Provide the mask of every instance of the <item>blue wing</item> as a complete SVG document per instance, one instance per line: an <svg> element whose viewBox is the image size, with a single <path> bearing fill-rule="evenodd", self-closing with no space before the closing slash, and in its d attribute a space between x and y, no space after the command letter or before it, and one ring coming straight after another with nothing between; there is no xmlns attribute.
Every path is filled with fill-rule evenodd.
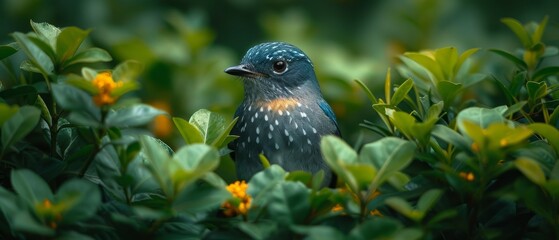
<svg viewBox="0 0 559 240"><path fill-rule="evenodd" d="M322 109L325 114L332 122L336 127L336 135L341 136L341 131L340 133L339 127L337 122L336 117L332 109L328 103L324 100L320 100L318 103L319 107Z"/></svg>

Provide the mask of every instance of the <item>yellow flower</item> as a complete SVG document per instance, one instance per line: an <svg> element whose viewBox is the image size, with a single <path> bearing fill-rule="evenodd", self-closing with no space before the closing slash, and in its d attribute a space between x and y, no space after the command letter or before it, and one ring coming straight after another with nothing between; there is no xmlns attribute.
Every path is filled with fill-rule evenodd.
<svg viewBox="0 0 559 240"><path fill-rule="evenodd" d="M116 88L122 86L122 82L115 83L110 72L102 72L97 74L95 78L92 82L93 84L99 91L98 95L93 96L93 100L96 105L101 106L113 104L117 99L111 96L111 92Z"/></svg>
<svg viewBox="0 0 559 240"><path fill-rule="evenodd" d="M248 185L245 181L237 181L225 187L232 195L234 197L221 205L224 209L224 214L227 216L233 216L241 214L242 215L246 215L251 205L252 198L246 192Z"/></svg>
<svg viewBox="0 0 559 240"><path fill-rule="evenodd" d="M459 176L462 178L470 182L474 181L475 177L475 175L471 172L461 172L460 171Z"/></svg>
<svg viewBox="0 0 559 240"><path fill-rule="evenodd" d="M61 209L61 205L55 205L48 199L44 199L42 202L37 204L36 207L36 211L43 217L45 224L49 226L50 228L55 229L58 227L58 223L62 220L62 216L60 213Z"/></svg>

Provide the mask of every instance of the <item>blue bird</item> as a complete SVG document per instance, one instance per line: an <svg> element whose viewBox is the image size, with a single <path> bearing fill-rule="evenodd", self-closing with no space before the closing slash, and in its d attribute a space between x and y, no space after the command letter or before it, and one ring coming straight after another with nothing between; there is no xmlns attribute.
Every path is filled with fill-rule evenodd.
<svg viewBox="0 0 559 240"><path fill-rule="evenodd" d="M238 179L248 180L255 174L264 169L259 158L259 154L264 154L271 164L278 164L288 171L302 170L314 174L323 169L325 174L322 186L328 185L333 178L332 173L322 157L319 144L322 136L331 134L340 136L340 133L334 113L323 97L319 87L312 62L306 54L298 48L290 44L281 42L271 42L257 45L249 49L243 58L240 65L227 68L225 72L242 78L244 87L244 100L237 109L235 115L239 119L230 134L240 136L228 146L234 151L231 155L235 162Z"/></svg>

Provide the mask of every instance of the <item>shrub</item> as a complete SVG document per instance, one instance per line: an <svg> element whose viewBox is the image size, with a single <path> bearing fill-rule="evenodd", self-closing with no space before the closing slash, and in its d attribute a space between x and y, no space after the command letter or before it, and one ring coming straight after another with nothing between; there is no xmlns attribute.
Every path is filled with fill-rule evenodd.
<svg viewBox="0 0 559 240"><path fill-rule="evenodd" d="M126 61L111 69L103 69L99 63L111 61L111 56L103 49L81 47L89 32L75 27L58 28L46 23L31 22L32 33L12 33L14 43L0 46L0 59L7 59L19 51L26 55L19 68L28 73L18 77L18 85L0 88L1 165L0 210L0 237L10 239L95 239L136 238L274 239L297 238L320 239L481 239L505 238L546 239L559 237L559 93L559 66L545 60L559 54L558 48L541 43L548 17L537 23L522 24L513 19L502 19L522 43L522 50L515 54L498 48L489 51L511 62L510 77L500 78L468 68L479 49L470 49L461 53L453 47L403 54L396 71L407 80L397 85L393 84L390 69L386 75L384 97L377 97L360 81L355 82L368 94L373 111L377 113L379 121L365 121L361 126L383 137L356 150L337 137L327 136L321 140L321 149L326 161L339 178L337 188L319 188L321 173L314 176L303 172L287 172L277 165L269 166L247 182L226 183L215 171L229 151L225 145L236 137L228 134L236 120L229 122L218 114L202 109L193 114L190 119L171 118L186 144L175 150L141 130L157 116L169 116L163 111L142 103L130 93L140 87L136 80L143 67L136 61ZM496 86L507 105L485 106L472 91L481 83Z"/></svg>

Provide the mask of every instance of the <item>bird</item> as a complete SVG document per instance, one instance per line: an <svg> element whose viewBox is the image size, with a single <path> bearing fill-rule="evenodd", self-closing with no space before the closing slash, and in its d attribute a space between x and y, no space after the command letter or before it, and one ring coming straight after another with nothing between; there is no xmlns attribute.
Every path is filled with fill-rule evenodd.
<svg viewBox="0 0 559 240"><path fill-rule="evenodd" d="M335 115L331 107L324 99L318 83L313 64L309 57L299 48L291 44L283 42L267 42L253 46L246 52L239 65L226 68L225 73L242 78L244 93L244 98L234 115L238 120L229 134L239 136L227 145L232 151L231 156L234 161L238 179L248 181L257 173L264 170L259 155L263 154L270 164L277 164L288 172L300 170L314 174L323 169L324 176L321 186L331 185L335 180L335 176L324 160L320 148L321 137L328 135L341 135Z"/></svg>

